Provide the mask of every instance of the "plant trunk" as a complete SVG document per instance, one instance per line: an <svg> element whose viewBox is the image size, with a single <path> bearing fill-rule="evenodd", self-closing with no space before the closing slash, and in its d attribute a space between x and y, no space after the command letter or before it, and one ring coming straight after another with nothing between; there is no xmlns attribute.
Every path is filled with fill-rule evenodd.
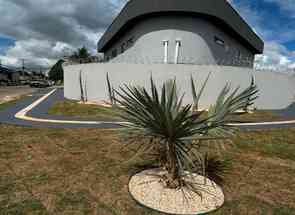
<svg viewBox="0 0 295 215"><path fill-rule="evenodd" d="M168 188L175 189L179 187L180 185L180 178L178 166L177 161L175 145L173 142L168 142L167 145L167 172L168 170L167 180L166 184Z"/></svg>

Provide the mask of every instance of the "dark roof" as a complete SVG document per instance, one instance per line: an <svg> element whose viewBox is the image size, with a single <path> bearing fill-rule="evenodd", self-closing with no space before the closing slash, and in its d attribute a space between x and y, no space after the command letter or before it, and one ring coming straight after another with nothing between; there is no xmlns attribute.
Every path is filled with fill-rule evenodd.
<svg viewBox="0 0 295 215"><path fill-rule="evenodd" d="M11 73L16 72L14 70L4 67L0 66L0 73Z"/></svg>
<svg viewBox="0 0 295 215"><path fill-rule="evenodd" d="M133 24L141 18L145 18L149 16L163 14L180 13L185 14L189 13L193 15L200 15L212 19L217 22L228 30L232 31L231 33L235 34L240 41L255 53L260 54L263 52L264 44L263 42L237 12L226 0L130 0L126 5L107 30L98 43L98 52L104 52L112 42L114 40L120 36L129 26Z"/></svg>

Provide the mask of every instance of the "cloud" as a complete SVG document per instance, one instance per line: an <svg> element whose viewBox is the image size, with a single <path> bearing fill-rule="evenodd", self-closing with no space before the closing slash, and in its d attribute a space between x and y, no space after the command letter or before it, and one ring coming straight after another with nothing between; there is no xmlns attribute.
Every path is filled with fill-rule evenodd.
<svg viewBox="0 0 295 215"><path fill-rule="evenodd" d="M16 65L21 65L21 59L25 59L26 63L32 67L42 66L43 67L48 67L54 63L58 59L73 52L74 51L74 47L66 43L60 42L52 42L44 40L30 39L28 40L22 40L16 41L14 46L10 48L6 51L6 55L3 60L4 64L13 65L18 64Z"/></svg>
<svg viewBox="0 0 295 215"><path fill-rule="evenodd" d="M14 45L7 47L0 47L0 58L4 64L21 66L21 58L26 59L27 65L47 67L52 64L59 58L84 45L88 47L91 52L96 53L96 44L100 37L127 0L25 0L0 0L0 15L1 19L0 26L1 31L0 36L15 40ZM294 68L295 56L295 51L289 51L281 44L295 39L295 29L288 25L284 25L276 19L271 21L277 28L269 28L265 26L266 18L269 15L263 10L259 10L251 5L251 1L241 0L227 0L233 6L265 42L265 50L264 55L257 56L256 61L256 66L274 68L282 67L287 68ZM282 11L295 15L295 8L294 0L264 0L262 1L276 3Z"/></svg>
<svg viewBox="0 0 295 215"><path fill-rule="evenodd" d="M278 5L283 12L287 12L286 15L291 17L294 18L295 18L295 4L294 0L263 0L266 2L274 3Z"/></svg>
<svg viewBox="0 0 295 215"><path fill-rule="evenodd" d="M8 0L0 0L0 12L1 16L0 29L0 37L7 37L16 40L15 45L7 49L5 54L0 55L0 57L4 63L9 64L20 63L19 58L25 58L29 62L35 65L40 64L43 66L63 55L64 52L75 49L84 45L90 49L90 51L94 53L96 49L96 44L100 36L111 22L115 15L121 8L125 1L111 0L61 0Z"/></svg>
<svg viewBox="0 0 295 215"><path fill-rule="evenodd" d="M295 52L287 49L282 43L294 40L295 36L295 28L289 28L289 26L282 26L279 19L272 20L278 28L274 28L270 29L265 27L265 17L268 17L270 14L263 10L259 10L251 5L251 1L233 0L229 0L231 4L250 25L255 32L264 40L265 44L264 53L261 55L257 55L255 59L255 67L259 69L267 69L284 71L293 70L295 63ZM295 7L294 0L283 0L264 0L270 2L286 2L279 5L282 7L287 7L289 3L294 2L290 8Z"/></svg>
<svg viewBox="0 0 295 215"><path fill-rule="evenodd" d="M294 61L292 61L293 56L293 52L288 50L286 47L276 42L267 42L265 45L265 50L263 55L260 55L256 56L256 68L261 69L266 69L277 70L286 71L294 69L295 63Z"/></svg>

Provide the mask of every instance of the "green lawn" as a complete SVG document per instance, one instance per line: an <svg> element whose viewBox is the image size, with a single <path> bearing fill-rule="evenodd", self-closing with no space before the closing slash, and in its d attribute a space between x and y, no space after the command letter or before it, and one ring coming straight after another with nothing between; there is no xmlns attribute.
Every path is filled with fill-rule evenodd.
<svg viewBox="0 0 295 215"><path fill-rule="evenodd" d="M252 113L247 113L245 114L237 113L232 116L231 117L232 120L240 122L263 122L276 121L280 121L282 117L270 111L260 110L256 110Z"/></svg>
<svg viewBox="0 0 295 215"><path fill-rule="evenodd" d="M140 169L140 164L146 164L142 159L137 160L137 167L127 161L133 153L131 148L123 148L121 139L117 131L113 130L85 129L47 129L25 128L13 126L0 125L0 214L18 215L23 214L67 214L82 215L86 214L111 215L161 215L135 203L129 195L127 186L130 176ZM224 143L225 150L221 155L232 159L233 164L225 179L224 191L226 196L226 203L223 208L212 214L221 215L288 215L295 214L295 129L277 129L279 130L241 133L231 141Z"/></svg>
<svg viewBox="0 0 295 215"><path fill-rule="evenodd" d="M7 102L5 102L1 104L0 105L0 111L2 111L16 104L19 99L17 99Z"/></svg>
<svg viewBox="0 0 295 215"><path fill-rule="evenodd" d="M84 119L90 119L104 121L119 121L121 120L118 114L118 110L111 108L96 105L82 104L75 101L65 101L61 102L56 102L49 110L49 114L56 115L73 116ZM253 113L249 114L240 114L238 113L232 116L231 115L231 119L238 122L260 122L280 120L281 117L270 111L257 110Z"/></svg>
<svg viewBox="0 0 295 215"><path fill-rule="evenodd" d="M72 116L77 117L83 119L89 119L103 121L120 121L120 117L118 115L118 111L113 108L110 108L96 105L82 104L79 103L74 101L64 101L62 102L58 102L53 105L49 110L48 113L54 115Z"/></svg>

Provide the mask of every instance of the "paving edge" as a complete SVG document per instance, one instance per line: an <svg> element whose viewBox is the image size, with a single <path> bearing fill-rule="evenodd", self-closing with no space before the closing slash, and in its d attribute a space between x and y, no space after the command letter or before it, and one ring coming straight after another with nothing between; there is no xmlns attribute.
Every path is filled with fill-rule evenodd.
<svg viewBox="0 0 295 215"><path fill-rule="evenodd" d="M33 109L48 98L50 96L54 93L55 93L57 89L53 89L53 90L43 96L28 106L21 110L15 114L15 118L27 121L39 122L46 123L68 124L78 124L91 125L110 124L114 124L119 125L126 124L126 122L114 122L94 121L86 121L66 120L61 120L45 119L27 116L27 113Z"/></svg>
<svg viewBox="0 0 295 215"><path fill-rule="evenodd" d="M15 118L28 121L38 122L47 123L68 124L76 124L93 125L108 124L121 125L128 124L128 122L114 122L94 121L90 121L62 120L44 119L27 116L27 113L37 106L45 100L54 93L58 89L53 89L53 90L43 96L28 106L21 110L15 114ZM269 122L249 123L238 123L230 124L228 125L235 126L259 126L278 125L282 125L295 124L295 120L291 120L289 121L285 121Z"/></svg>

